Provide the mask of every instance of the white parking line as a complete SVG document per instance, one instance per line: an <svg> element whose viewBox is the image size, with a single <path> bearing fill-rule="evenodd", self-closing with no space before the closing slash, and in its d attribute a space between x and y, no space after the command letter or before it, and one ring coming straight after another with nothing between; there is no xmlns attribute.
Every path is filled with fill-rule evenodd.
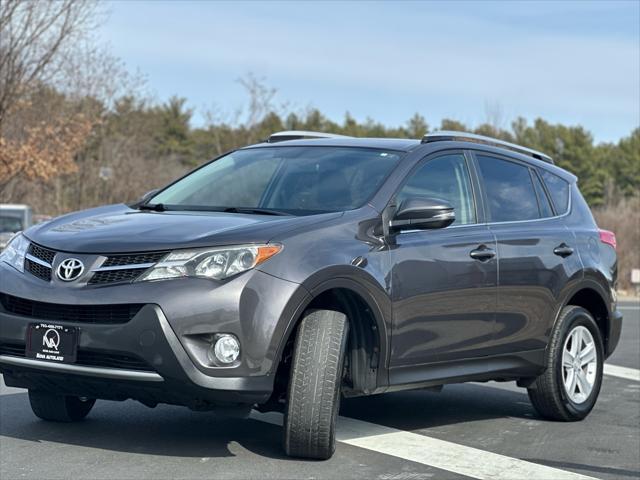
<svg viewBox="0 0 640 480"><path fill-rule="evenodd" d="M25 393L26 391L25 389L21 389L12 387L8 387L4 382L3 376L0 373L0 395L6 395L18 393Z"/></svg>
<svg viewBox="0 0 640 480"><path fill-rule="evenodd" d="M607 375L634 381L640 381L640 370L632 368L625 367L614 365L608 364L604 364L604 374Z"/></svg>
<svg viewBox="0 0 640 480"><path fill-rule="evenodd" d="M579 474L489 452L483 450L367 422L339 416L336 435L338 441L369 450L474 478L497 480L593 480L593 478ZM250 415L253 419L282 426L282 415L273 412L261 413L253 411Z"/></svg>

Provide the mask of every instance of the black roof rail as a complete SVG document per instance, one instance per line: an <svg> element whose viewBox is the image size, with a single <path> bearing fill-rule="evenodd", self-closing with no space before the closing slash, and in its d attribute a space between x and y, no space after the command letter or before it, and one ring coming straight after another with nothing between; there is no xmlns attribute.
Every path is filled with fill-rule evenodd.
<svg viewBox="0 0 640 480"><path fill-rule="evenodd" d="M271 143L275 143L288 140L309 139L334 138L350 138L350 137L342 135L311 131L291 130L289 131L282 131L271 134L266 142Z"/></svg>
<svg viewBox="0 0 640 480"><path fill-rule="evenodd" d="M503 148L535 158L549 163L554 164L553 158L541 152L508 142L490 137L465 132L451 131L437 131L425 135L422 139L421 143L428 143L440 141L458 141L482 144Z"/></svg>

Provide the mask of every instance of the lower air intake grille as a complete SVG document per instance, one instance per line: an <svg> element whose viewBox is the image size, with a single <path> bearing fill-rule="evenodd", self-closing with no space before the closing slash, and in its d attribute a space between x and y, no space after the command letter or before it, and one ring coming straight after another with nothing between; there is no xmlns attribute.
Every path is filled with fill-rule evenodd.
<svg viewBox="0 0 640 480"><path fill-rule="evenodd" d="M54 320L84 323L94 323L117 324L129 322L144 305L140 304L85 305L68 305L40 302L0 293L0 302L6 311L15 314L42 320Z"/></svg>
<svg viewBox="0 0 640 480"><path fill-rule="evenodd" d="M149 371L155 371L143 360L135 356L116 353L80 348L77 353L76 365L132 370ZM25 358L25 344L10 344L2 343L0 346L0 355L5 355Z"/></svg>
<svg viewBox="0 0 640 480"><path fill-rule="evenodd" d="M23 357L25 356L25 344L20 345L16 344L0 344L0 355L5 355Z"/></svg>

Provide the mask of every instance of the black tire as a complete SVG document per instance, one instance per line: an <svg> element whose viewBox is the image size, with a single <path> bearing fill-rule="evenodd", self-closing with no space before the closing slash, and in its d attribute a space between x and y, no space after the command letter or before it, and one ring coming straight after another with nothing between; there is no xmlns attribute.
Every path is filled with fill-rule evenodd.
<svg viewBox="0 0 640 480"><path fill-rule="evenodd" d="M31 407L34 414L38 417L47 421L62 422L73 422L83 420L91 410L95 403L95 399L81 399L81 397L57 395L46 392L33 390L29 390L29 398Z"/></svg>
<svg viewBox="0 0 640 480"><path fill-rule="evenodd" d="M528 395L535 409L542 417L552 420L568 422L582 420L590 413L596 403L602 383L604 351L601 331L590 313L581 307L573 306L566 306L562 311L554 328L547 351L547 368L528 389ZM582 326L587 329L593 338L597 355L597 363L594 383L590 394L582 403L575 403L568 395L563 382L563 369L562 362L564 345L568 335L578 326Z"/></svg>
<svg viewBox="0 0 640 480"><path fill-rule="evenodd" d="M284 424L284 448L288 456L317 459L329 459L335 451L335 426L339 408L344 362L348 333L348 324L346 316L339 312L324 310L311 310L306 313L299 327L296 337Z"/></svg>

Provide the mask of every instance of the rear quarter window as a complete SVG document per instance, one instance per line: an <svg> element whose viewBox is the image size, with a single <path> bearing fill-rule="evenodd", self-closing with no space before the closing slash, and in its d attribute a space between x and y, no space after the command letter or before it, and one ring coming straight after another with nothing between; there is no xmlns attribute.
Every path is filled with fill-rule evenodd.
<svg viewBox="0 0 640 480"><path fill-rule="evenodd" d="M540 209L541 217L546 218L553 217L554 215L551 205L550 201L544 189L540 179L537 174L532 171L532 176Z"/></svg>
<svg viewBox="0 0 640 480"><path fill-rule="evenodd" d="M560 177L552 173L542 169L540 172L542 178L552 199L557 214L561 215L567 212L569 205L569 183Z"/></svg>

